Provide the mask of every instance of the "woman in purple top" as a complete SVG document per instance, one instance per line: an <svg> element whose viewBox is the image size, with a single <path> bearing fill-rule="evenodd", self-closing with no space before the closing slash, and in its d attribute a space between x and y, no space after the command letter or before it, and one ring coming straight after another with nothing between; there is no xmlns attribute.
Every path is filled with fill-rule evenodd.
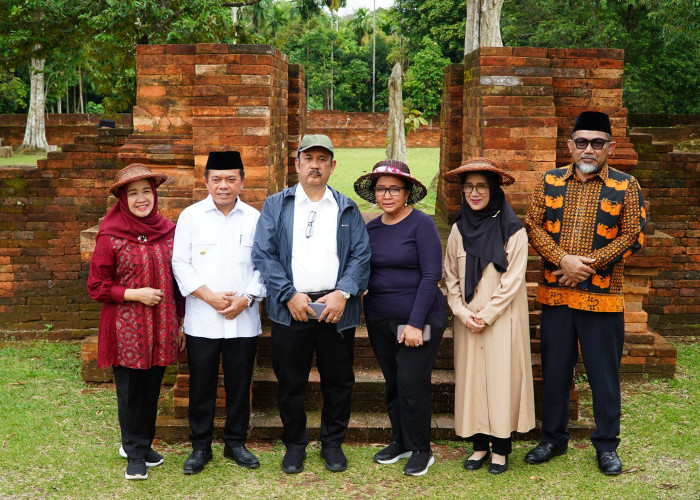
<svg viewBox="0 0 700 500"><path fill-rule="evenodd" d="M406 163L394 160L385 160L376 164L371 173L361 176L354 184L356 192L364 199L378 205L385 212L367 224L372 254L370 263L371 271L367 294L364 299L364 310L370 341L386 381L386 401L392 428L393 442L374 456L374 461L381 464L395 463L402 458L409 458L403 472L408 475L423 475L434 462L430 444L431 418L431 373L446 324L446 301L438 286L442 273L442 248L435 224L431 217L410 206L426 196L427 189L412 176Z"/></svg>

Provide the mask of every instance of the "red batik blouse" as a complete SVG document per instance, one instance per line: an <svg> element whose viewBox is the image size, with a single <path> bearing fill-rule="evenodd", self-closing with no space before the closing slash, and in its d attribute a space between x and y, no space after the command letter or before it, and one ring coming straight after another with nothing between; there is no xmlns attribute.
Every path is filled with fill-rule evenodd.
<svg viewBox="0 0 700 500"><path fill-rule="evenodd" d="M90 273L87 284L89 295L95 300L103 303L100 319L98 343L98 367L103 368L113 365L139 369L147 369L153 366L167 366L175 363L178 355L178 317L184 314L184 304L173 278L171 263L173 244L172 236L158 243L143 244L109 235L100 235L97 240L90 267ZM163 290L164 297L159 304L151 307L136 301L124 301L124 290L148 287Z"/></svg>

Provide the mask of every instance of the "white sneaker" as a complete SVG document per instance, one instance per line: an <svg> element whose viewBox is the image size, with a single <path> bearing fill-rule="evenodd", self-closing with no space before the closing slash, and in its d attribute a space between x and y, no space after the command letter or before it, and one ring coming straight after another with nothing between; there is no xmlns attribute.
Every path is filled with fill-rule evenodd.
<svg viewBox="0 0 700 500"><path fill-rule="evenodd" d="M164 460L163 456L156 452L151 448L147 453L145 461L147 467L153 467L162 464ZM121 445L119 451L119 455L124 458L127 458L127 454Z"/></svg>

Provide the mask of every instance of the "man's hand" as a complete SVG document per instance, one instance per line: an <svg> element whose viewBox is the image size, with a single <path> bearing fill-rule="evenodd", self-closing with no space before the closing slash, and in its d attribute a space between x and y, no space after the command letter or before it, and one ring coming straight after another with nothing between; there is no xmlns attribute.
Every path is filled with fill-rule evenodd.
<svg viewBox="0 0 700 500"><path fill-rule="evenodd" d="M248 305L248 301L246 297L242 296L233 296L230 301L229 306L217 312L222 315L228 320L236 318Z"/></svg>
<svg viewBox="0 0 700 500"><path fill-rule="evenodd" d="M311 301L307 294L302 292L298 292L287 302L287 306L293 318L297 321L304 322L308 322L308 318L307 313L314 317L316 317L315 313L308 304Z"/></svg>
<svg viewBox="0 0 700 500"><path fill-rule="evenodd" d="M486 326L486 324L482 318L477 314L470 314L467 318L466 326L471 332L476 333L480 333Z"/></svg>
<svg viewBox="0 0 700 500"><path fill-rule="evenodd" d="M574 287L586 279L596 271L588 265L594 263L595 259L588 258L583 256L575 255L565 255L560 262L560 269L551 274L555 276L560 276L559 283L565 286Z"/></svg>
<svg viewBox="0 0 700 500"><path fill-rule="evenodd" d="M215 310L220 311L228 308L235 297L235 291L223 292L212 292L205 284L197 289L192 294L198 299L202 300Z"/></svg>
<svg viewBox="0 0 700 500"><path fill-rule="evenodd" d="M184 351L184 350L186 346L186 336L182 325L181 324L178 330L178 340L179 348L180 352Z"/></svg>
<svg viewBox="0 0 700 500"><path fill-rule="evenodd" d="M318 303L325 303L326 306L317 321L324 321L327 323L338 323L342 316L346 305L346 301L342 293L338 290L334 290L334 291L324 296L317 300Z"/></svg>

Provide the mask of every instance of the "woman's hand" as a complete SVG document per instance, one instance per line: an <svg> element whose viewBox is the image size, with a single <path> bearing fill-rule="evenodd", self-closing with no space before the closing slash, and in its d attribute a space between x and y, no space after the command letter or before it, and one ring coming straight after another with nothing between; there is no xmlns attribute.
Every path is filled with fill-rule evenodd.
<svg viewBox="0 0 700 500"><path fill-rule="evenodd" d="M466 324L467 328L473 333L480 333L487 326L483 319L477 314L469 314Z"/></svg>
<svg viewBox="0 0 700 500"><path fill-rule="evenodd" d="M405 346L410 347L418 347L423 345L423 337L422 330L412 326L406 325L399 340L399 343L403 342Z"/></svg>
<svg viewBox="0 0 700 500"><path fill-rule="evenodd" d="M126 289L124 293L124 301L137 301L149 306L155 306L163 299L164 295L162 290L148 287L133 289Z"/></svg>

